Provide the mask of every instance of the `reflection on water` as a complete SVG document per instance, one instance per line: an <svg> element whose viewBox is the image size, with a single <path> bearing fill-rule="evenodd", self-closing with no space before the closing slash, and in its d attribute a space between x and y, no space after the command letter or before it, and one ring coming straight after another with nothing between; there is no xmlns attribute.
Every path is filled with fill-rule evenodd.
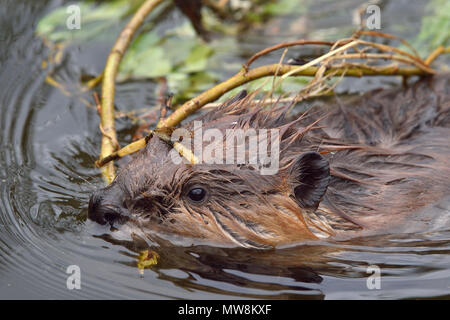
<svg viewBox="0 0 450 320"><path fill-rule="evenodd" d="M38 18L63 2L56 1L2 1L0 8L0 138L0 298L226 298L231 296L250 298L308 298L312 299L335 298L391 298L448 296L450 291L450 228L442 228L423 233L389 235L342 242L315 242L282 249L265 251L195 246L185 248L166 246L152 247L160 256L159 263L140 274L136 266L140 251L148 248L147 240L141 239L132 242L111 237L106 229L86 220L87 203L90 193L103 185L98 170L91 168L100 145L97 110L85 105L80 97L94 104L91 93L79 93L75 88L70 97L45 82L46 73L40 64L48 54L48 48L33 33ZM271 34L286 22L276 18L260 30L242 35L240 52L229 59L239 64L251 53L273 43L300 38L312 38L333 28L348 27L351 17L350 8L355 8L359 1L345 1L332 7L320 4L329 1L321 1L310 8L313 19L303 26L299 21L297 29L283 32L281 38ZM57 72L59 79L70 87L74 87L83 73L97 74L101 71L111 43L91 43L84 46L75 46L66 50L64 59ZM409 21L411 27L401 35L417 34L417 26L410 23L419 20L424 8L420 1L409 2L409 7L404 7L401 1L383 1L387 15L383 21L389 32L396 28L395 21ZM154 83L137 83L119 85L116 93L118 110L126 110L136 105L148 106L154 103ZM368 265L378 265L382 272L382 290L368 290L366 285ZM74 264L80 266L82 291L66 289L67 267ZM123 119L118 121L119 136L123 143L129 140L131 123ZM445 201L429 209L439 215L449 212L449 201ZM381 80L370 80L375 85L381 85Z"/></svg>

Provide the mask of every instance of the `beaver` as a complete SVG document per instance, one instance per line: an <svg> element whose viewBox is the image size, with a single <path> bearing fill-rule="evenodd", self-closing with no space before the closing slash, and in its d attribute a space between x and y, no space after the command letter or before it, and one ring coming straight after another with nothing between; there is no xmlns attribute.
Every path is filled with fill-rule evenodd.
<svg viewBox="0 0 450 320"><path fill-rule="evenodd" d="M421 80L401 88L379 89L343 101L338 96L332 101L317 102L305 111L290 117L291 106L280 104L267 108L245 92L219 107L181 126L194 136L196 130L215 129L222 133L230 129L276 129L279 134L278 171L273 174L261 174L257 164L251 161L252 153L261 151L247 148L244 163L190 163L173 161L171 146L155 135L149 140L146 147L137 153L120 169L116 178L109 186L94 192L89 201L88 218L102 224L117 227L125 224L149 234L176 242L190 239L219 246L237 246L253 248L270 248L324 238L342 239L388 232L395 226L407 225L410 215L450 195L450 75L440 75Z"/></svg>

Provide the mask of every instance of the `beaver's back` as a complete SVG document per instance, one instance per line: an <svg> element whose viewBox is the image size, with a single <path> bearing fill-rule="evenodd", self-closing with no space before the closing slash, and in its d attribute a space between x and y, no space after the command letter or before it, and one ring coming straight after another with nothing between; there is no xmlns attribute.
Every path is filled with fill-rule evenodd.
<svg viewBox="0 0 450 320"><path fill-rule="evenodd" d="M336 227L343 229L358 229L358 225L374 228L383 228L389 225L403 213L409 213L437 201L450 193L450 76L444 75L433 78L424 79L405 89L378 90L344 103L337 98L336 104L331 106L320 105L314 108L319 110L316 117L328 114L321 124L323 128L309 133L315 147L332 152L327 155L330 164L332 179L324 199L316 213L318 216L325 214L327 218L334 217Z"/></svg>

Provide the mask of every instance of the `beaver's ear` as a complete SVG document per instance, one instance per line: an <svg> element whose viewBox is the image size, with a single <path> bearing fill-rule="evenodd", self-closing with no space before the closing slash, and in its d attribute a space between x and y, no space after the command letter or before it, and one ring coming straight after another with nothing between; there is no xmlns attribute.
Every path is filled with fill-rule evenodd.
<svg viewBox="0 0 450 320"><path fill-rule="evenodd" d="M307 209L316 209L325 193L330 181L330 174L329 163L323 156L316 152L307 152L298 156L293 162L290 169L290 179L294 197L295 197L301 207Z"/></svg>

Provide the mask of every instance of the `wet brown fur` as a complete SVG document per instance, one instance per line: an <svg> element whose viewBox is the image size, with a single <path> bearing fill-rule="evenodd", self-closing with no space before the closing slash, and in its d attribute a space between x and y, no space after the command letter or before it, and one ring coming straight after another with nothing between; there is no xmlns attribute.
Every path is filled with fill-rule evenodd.
<svg viewBox="0 0 450 320"><path fill-rule="evenodd" d="M170 147L156 137L151 138L145 150L138 153L119 173L115 181L102 194L112 191L126 209L129 223L143 228L147 232L184 238L194 238L217 244L263 248L325 237L345 237L387 231L391 226L406 223L409 214L450 194L450 77L445 75L420 81L405 89L376 90L344 102L337 98L333 104L323 102L316 104L306 112L289 118L286 114L287 106L274 106L268 109L254 102L251 95L233 104L227 104L200 117L203 122L203 129L216 128L223 132L230 128L279 128L281 138L280 171L274 176L263 176L251 165L207 165L173 164L169 155ZM323 155L329 161L331 178L326 192L317 208L304 207L296 198L293 189L302 184L292 172L297 155L313 150ZM198 185L207 189L207 198L202 204L192 204L186 197L187 189ZM184 127L193 130L192 122Z"/></svg>

